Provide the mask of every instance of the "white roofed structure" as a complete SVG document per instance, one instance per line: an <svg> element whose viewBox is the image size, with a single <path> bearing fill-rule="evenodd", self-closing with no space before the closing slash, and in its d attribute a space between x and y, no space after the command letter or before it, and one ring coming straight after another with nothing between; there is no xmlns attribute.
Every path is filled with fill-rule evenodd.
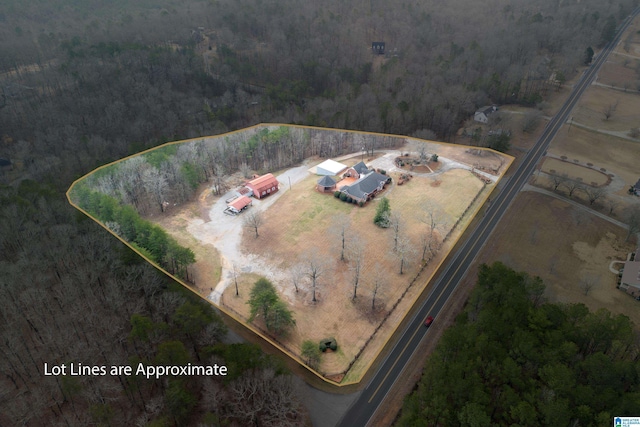
<svg viewBox="0 0 640 427"><path fill-rule="evenodd" d="M329 159L316 166L316 174L326 176L334 176L338 175L348 167L343 164L330 159Z"/></svg>

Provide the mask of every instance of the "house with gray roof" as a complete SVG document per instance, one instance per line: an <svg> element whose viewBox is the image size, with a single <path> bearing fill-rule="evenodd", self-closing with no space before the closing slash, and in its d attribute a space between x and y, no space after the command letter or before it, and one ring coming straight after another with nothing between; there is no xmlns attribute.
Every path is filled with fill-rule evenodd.
<svg viewBox="0 0 640 427"><path fill-rule="evenodd" d="M362 163L362 161L351 167L347 168L347 169L344 174L343 177L348 177L359 178L369 173L370 171L363 161Z"/></svg>
<svg viewBox="0 0 640 427"><path fill-rule="evenodd" d="M383 189L385 185L391 181L391 178L387 176L374 171L369 171L368 173L362 176L356 181L353 184L340 188L341 192L360 202L365 203L370 200ZM361 167L360 171L364 171Z"/></svg>

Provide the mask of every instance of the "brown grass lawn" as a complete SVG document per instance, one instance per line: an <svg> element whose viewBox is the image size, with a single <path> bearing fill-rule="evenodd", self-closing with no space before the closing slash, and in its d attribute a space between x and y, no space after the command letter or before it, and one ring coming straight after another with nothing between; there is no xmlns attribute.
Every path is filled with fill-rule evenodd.
<svg viewBox="0 0 640 427"><path fill-rule="evenodd" d="M560 130L548 151L559 156L565 155L570 159L577 159L582 163L592 162L597 169L603 168L613 172L628 184L632 184L636 182L640 173L638 166L640 159L640 143L573 127L569 132L567 124ZM627 192L625 187L620 194Z"/></svg>
<svg viewBox="0 0 640 427"><path fill-rule="evenodd" d="M570 178L575 180L579 178L582 182L589 185L593 185L593 183L598 186L605 185L608 181L608 176L604 173L588 167L575 164L568 161L564 161L554 158L548 158L548 157L543 160L544 162L541 168L543 172L551 173L557 175L561 175L565 174Z"/></svg>
<svg viewBox="0 0 640 427"><path fill-rule="evenodd" d="M552 302L569 303L580 302L595 310L602 308L629 316L640 327L640 303L616 288L616 276L607 269L612 259L625 259L627 254L636 246L632 243L624 243L627 231L590 214L575 214L579 210L563 201L533 192L522 192L518 196L501 222L501 226L495 230L480 255L480 261L490 263L498 259L516 270L542 277L547 287L546 295ZM580 282L583 277L598 278L598 285L585 296Z"/></svg>
<svg viewBox="0 0 640 427"><path fill-rule="evenodd" d="M362 208L338 200L331 194L321 194L314 190L317 176L310 176L281 197L264 215L265 222L257 239L250 233L244 233L242 245L246 252L264 257L283 272L277 285L282 297L294 311L297 324L289 336L282 340L286 347L298 355L303 340L310 339L314 341L333 336L338 340L338 352L323 355L320 371L328 375L337 374L344 371L419 270L420 254L416 252L403 275L399 275L399 262L392 252L392 230L379 228L372 223L380 196ZM421 205L428 201L446 214L449 229L483 188L482 183L468 171L453 170L440 175L440 186L432 186L432 179L417 177L402 186L389 185L383 194L389 198L392 212L401 212L404 224L402 228L419 253L419 235L427 228L420 220ZM353 290L348 262L340 261L339 239L332 231L332 224L339 213L347 215L351 221L350 235L362 238L366 243L366 262L356 301L351 300ZM303 254L314 251L332 264L331 271L320 278L316 293L318 302L312 304L310 284L305 283L297 294L285 271L293 265L303 261ZM349 379L359 379L404 315L428 281L428 277L420 281L405 298L409 303L398 307L371 344L367 346L366 361L356 364L356 372L350 373ZM228 287L223 298L224 304L247 318L249 310L246 302L255 276L241 278L239 298L235 296L235 287ZM383 266L385 282L376 299L377 310L371 310L372 276L375 265ZM256 318L255 324L261 327L261 321ZM433 261L429 268L436 267Z"/></svg>
<svg viewBox="0 0 640 427"><path fill-rule="evenodd" d="M640 95L633 93L628 93L598 86L592 86L583 95L577 107L573 111L572 116L575 122L595 128L613 131L627 131L640 125L638 122L638 111L640 111ZM608 106L617 103L617 106L609 120L605 120L603 112Z"/></svg>
<svg viewBox="0 0 640 427"><path fill-rule="evenodd" d="M624 55L614 53L610 55L608 60L598 73L598 82L604 84L634 91L638 89L636 83L638 80L636 68L640 62L638 59L631 58L625 54Z"/></svg>

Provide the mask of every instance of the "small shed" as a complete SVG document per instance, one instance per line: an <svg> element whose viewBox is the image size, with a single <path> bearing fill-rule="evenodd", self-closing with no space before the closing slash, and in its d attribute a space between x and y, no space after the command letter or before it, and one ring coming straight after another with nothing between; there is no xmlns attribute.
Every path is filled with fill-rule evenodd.
<svg viewBox="0 0 640 427"><path fill-rule="evenodd" d="M228 203L227 205L229 210L235 213L239 213L251 205L252 202L250 198L246 196L241 196Z"/></svg>
<svg viewBox="0 0 640 427"><path fill-rule="evenodd" d="M277 179L273 174L269 173L251 180L245 186L251 189L255 198L260 199L274 193L278 191L279 187L279 183Z"/></svg>
<svg viewBox="0 0 640 427"><path fill-rule="evenodd" d="M326 176L337 176L347 168L347 166L343 164L330 159L329 159L319 164L316 168L316 174Z"/></svg>
<svg viewBox="0 0 640 427"><path fill-rule="evenodd" d="M336 181L331 177L329 176L325 176L318 180L316 189L321 192L332 192L336 190Z"/></svg>

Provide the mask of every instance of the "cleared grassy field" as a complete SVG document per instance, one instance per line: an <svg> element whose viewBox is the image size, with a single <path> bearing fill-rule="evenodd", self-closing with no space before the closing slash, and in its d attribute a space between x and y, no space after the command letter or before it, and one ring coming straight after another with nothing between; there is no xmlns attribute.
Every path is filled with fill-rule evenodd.
<svg viewBox="0 0 640 427"><path fill-rule="evenodd" d="M400 262L393 252L393 229L380 229L372 223L381 195L363 207L343 202L329 194L318 193L315 189L316 176L311 176L295 186L264 213L264 224L257 239L250 233L244 233L242 247L249 257L260 257L265 265L271 265L280 279L274 283L295 314L296 325L289 335L281 340L286 347L298 355L303 340L310 339L316 341L331 336L337 339L339 347L337 352L324 354L320 370L328 375L342 373L365 344L416 275L421 267L420 235L427 231L427 225L422 221L423 205L428 204L442 214L442 225L439 231L443 236L449 231L484 187L483 183L467 170L451 170L440 175L438 185L430 178L416 177L401 187L391 183L383 194L389 199L392 212L400 212L402 219L401 233L410 238L412 251L403 275L398 274ZM358 236L365 244L365 262L356 300L351 299L353 293L351 263L340 261L340 239L333 231L336 215L345 214L351 221L347 238ZM385 342L415 298L429 281L427 277L416 284L405 298L410 303L398 307L376 335L376 339L367 345L366 360L360 361L348 378L357 380ZM312 303L309 280L304 281L297 293L287 273L293 265L304 261L303 255L315 252L332 266L320 279L316 292L318 302ZM240 297L235 297L235 287L231 286L224 292L223 303L245 318L249 312L247 301L254 276L239 281ZM372 309L373 280L377 265L381 267L383 281L376 297L376 309Z"/></svg>

